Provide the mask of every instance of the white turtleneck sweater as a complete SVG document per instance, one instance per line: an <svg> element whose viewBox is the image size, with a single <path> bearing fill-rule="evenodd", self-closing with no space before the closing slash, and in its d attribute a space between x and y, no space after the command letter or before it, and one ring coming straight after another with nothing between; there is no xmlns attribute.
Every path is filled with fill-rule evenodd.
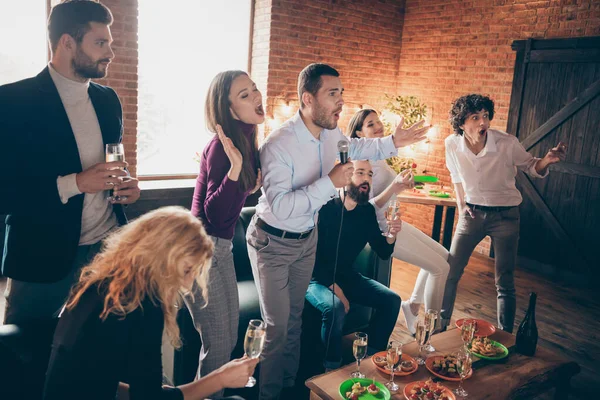
<svg viewBox="0 0 600 400"><path fill-rule="evenodd" d="M101 131L95 110L88 93L89 81L79 82L68 79L59 73L49 63L49 71L52 79L58 91L70 123L78 148L82 169L85 170L96 164L105 162L104 145ZM107 190L93 194L86 193L84 198L79 245L88 245L96 243L103 239L117 224L112 204L107 199ZM76 173L57 177L58 191L62 201L65 205L70 198L81 193L76 182Z"/></svg>

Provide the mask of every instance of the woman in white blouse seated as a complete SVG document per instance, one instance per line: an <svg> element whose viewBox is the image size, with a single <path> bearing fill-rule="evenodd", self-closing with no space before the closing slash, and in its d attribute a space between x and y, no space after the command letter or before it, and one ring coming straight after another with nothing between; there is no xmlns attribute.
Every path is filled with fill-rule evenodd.
<svg viewBox="0 0 600 400"><path fill-rule="evenodd" d="M448 251L440 244L410 224L403 222L402 229L398 234L394 250L393 257L417 266L421 268L416 281L411 298L407 301L402 301L401 308L405 318L407 328L413 336L416 330L415 325L420 307L424 302L426 310L432 309L439 312L441 307L444 287L449 269L448 260ZM387 222L385 218L385 211L390 200L395 200L395 196L402 191L414 187L414 182L411 169L397 175L385 160L371 162L373 171L372 200L376 210L380 228L383 232L387 232ZM347 134L354 138L358 137L373 138L384 137L384 128L376 111L371 109L362 109L355 114L348 125Z"/></svg>
<svg viewBox="0 0 600 400"><path fill-rule="evenodd" d="M517 168L535 178L544 178L548 173L548 166L565 159L566 147L562 142L549 151L543 159L536 158L527 152L515 136L490 128L490 122L494 116L494 102L488 97L477 94L471 94L456 99L450 111L450 121L454 131L445 141L446 161L455 189L459 219L452 242L449 259L450 271L446 285L442 308L442 326L448 326L453 311L458 282L476 245L486 236L491 236L495 255L495 284L497 288L497 304L498 326L509 333L513 331L516 306L514 275L519 235L519 205L523 199L515 184Z"/></svg>

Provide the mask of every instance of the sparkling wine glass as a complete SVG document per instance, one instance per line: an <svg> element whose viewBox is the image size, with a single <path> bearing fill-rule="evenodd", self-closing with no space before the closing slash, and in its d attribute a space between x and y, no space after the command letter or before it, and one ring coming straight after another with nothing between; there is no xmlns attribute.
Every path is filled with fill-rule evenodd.
<svg viewBox="0 0 600 400"><path fill-rule="evenodd" d="M434 331L435 331L437 321L439 316L439 311L432 309L428 309L425 314L425 324L427 329L429 333L427 336L427 341L423 349L428 352L434 352L437 350L431 345L430 341Z"/></svg>
<svg viewBox="0 0 600 400"><path fill-rule="evenodd" d="M353 344L353 354L357 362L357 369L355 372L351 373L351 377L356 378L365 378L365 375L360 372L360 361L365 358L367 352L368 340L368 334L361 332L357 332L354 339Z"/></svg>
<svg viewBox="0 0 600 400"><path fill-rule="evenodd" d="M463 342L464 349L467 350L473 339L476 328L476 322L473 320L464 320L461 329L461 338Z"/></svg>
<svg viewBox="0 0 600 400"><path fill-rule="evenodd" d="M460 383L458 388L453 391L458 396L463 397L463 398L468 396L468 392L463 388L463 383L464 379L468 376L472 369L472 360L470 355L466 349L461 349L457 354L457 359L456 363L457 371L460 377Z"/></svg>
<svg viewBox="0 0 600 400"><path fill-rule="evenodd" d="M425 365L425 360L423 357L423 353L424 347L427 342L429 338L429 331L427 326L424 321L419 321L416 326L416 340L419 347L419 353L416 359L418 365Z"/></svg>
<svg viewBox="0 0 600 400"><path fill-rule="evenodd" d="M397 219L398 218L397 214L399 210L400 206L400 202L398 201L394 201L393 203L389 205L385 215L388 222L388 223L393 221ZM381 234L386 237L392 238L395 236L390 233L390 229L388 226L387 232Z"/></svg>
<svg viewBox="0 0 600 400"><path fill-rule="evenodd" d="M394 381L394 372L396 368L400 365L402 358L402 343L395 341L390 341L387 347L386 359L388 368L390 369L390 381L385 384L385 385L389 390L394 392L398 391L399 387Z"/></svg>
<svg viewBox="0 0 600 400"><path fill-rule="evenodd" d="M265 340L266 332L266 324L262 320L254 319L249 321L249 322L244 341L244 350L246 355L250 358L258 358L262 352ZM252 376L250 376L246 385L246 387L253 387L256 383L256 379Z"/></svg>
<svg viewBox="0 0 600 400"><path fill-rule="evenodd" d="M119 143L110 143L105 145L105 162L112 162L117 161L124 162L125 160L125 155L124 148L123 144ZM120 196L114 196L112 188L109 192L108 201L117 201L124 200L124 198Z"/></svg>

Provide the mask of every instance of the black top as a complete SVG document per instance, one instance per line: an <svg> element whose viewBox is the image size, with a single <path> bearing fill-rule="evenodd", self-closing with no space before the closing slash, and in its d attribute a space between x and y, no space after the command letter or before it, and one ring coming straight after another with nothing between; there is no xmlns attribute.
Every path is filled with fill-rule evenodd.
<svg viewBox="0 0 600 400"><path fill-rule="evenodd" d="M344 209L343 226L340 239L335 282L343 289L345 281L355 278L359 273L353 269L353 263L368 242L380 258L387 259L392 254L395 244L389 244L379 228L374 207L369 203L362 205L358 205L350 211ZM339 231L342 207L343 207L341 198L335 198L322 207L319 213L318 230L318 241L316 259L313 274L313 281L328 287L333 284L333 275L335 260L335 252Z"/></svg>
<svg viewBox="0 0 600 400"><path fill-rule="evenodd" d="M99 317L103 307L104 296L98 294L97 287L93 285L82 297L74 309L64 312L60 319L56 330L46 377L44 396L45 400L69 400L73 399L114 400L119 382L127 382L130 386L130 400L153 399L183 399L183 395L178 388L162 388L162 366L161 351L164 322L164 317L161 307L152 303L148 298L144 299L141 307L122 318L112 314L103 321Z"/></svg>

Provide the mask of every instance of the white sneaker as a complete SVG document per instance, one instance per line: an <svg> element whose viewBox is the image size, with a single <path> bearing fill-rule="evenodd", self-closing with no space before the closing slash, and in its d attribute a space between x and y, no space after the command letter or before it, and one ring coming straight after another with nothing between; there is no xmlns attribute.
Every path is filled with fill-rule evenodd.
<svg viewBox="0 0 600 400"><path fill-rule="evenodd" d="M410 302L408 301L402 301L401 303L401 307L405 320L406 326L411 335L415 335L416 333L416 324L418 317L413 314L410 306Z"/></svg>

